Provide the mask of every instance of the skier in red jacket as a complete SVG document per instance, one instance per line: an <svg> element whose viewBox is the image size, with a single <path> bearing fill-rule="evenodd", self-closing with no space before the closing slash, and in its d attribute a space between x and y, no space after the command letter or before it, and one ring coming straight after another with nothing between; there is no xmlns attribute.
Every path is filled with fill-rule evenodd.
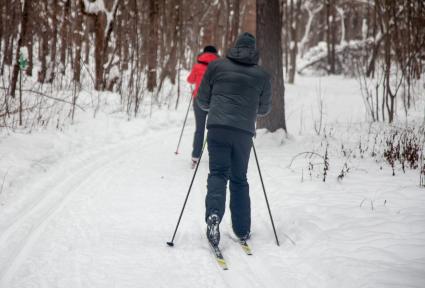
<svg viewBox="0 0 425 288"><path fill-rule="evenodd" d="M209 63L219 58L217 54L217 49L213 46L206 46L201 54L198 55L197 59L197 63L195 63L187 79L190 84L195 84L195 88L192 94L193 99L195 100L200 85L205 72L207 69ZM205 125L207 113L201 109L196 105L196 101L193 101L193 107L195 116L196 124L196 128L194 136L193 144L192 157L192 168L194 168L199 160L202 149L204 137Z"/></svg>

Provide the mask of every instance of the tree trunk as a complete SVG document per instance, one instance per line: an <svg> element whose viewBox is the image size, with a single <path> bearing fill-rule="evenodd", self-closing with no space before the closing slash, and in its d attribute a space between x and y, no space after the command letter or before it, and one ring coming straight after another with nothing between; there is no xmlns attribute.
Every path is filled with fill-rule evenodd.
<svg viewBox="0 0 425 288"><path fill-rule="evenodd" d="M241 27L242 31L251 33L251 34L255 35L256 33L256 22L255 24L256 18L256 1L254 0L243 0L245 1L241 1L242 8L243 7L244 7L241 11L240 15L241 17L240 21L241 23Z"/></svg>
<svg viewBox="0 0 425 288"><path fill-rule="evenodd" d="M330 38L330 20L329 22L330 16L330 0L325 0L326 10L326 24L325 28L326 36L327 56L328 67L327 69L329 72L330 68L331 57Z"/></svg>
<svg viewBox="0 0 425 288"><path fill-rule="evenodd" d="M96 77L95 82L95 90L103 90L105 87L105 83L104 79L105 71L104 65L106 61L108 42L112 29L113 20L116 14L117 8L121 0L107 1L109 2L102 1L105 5L103 8L107 10L98 10L90 6L92 4L97 4L97 0L95 2L87 0L83 1L85 7L84 12L90 15L94 15L95 35L95 73ZM88 49L85 54L88 55L89 51ZM110 18L107 17L107 13Z"/></svg>
<svg viewBox="0 0 425 288"><path fill-rule="evenodd" d="M30 0L25 0L27 1L23 1L23 6L21 22L21 29L20 38L19 38L15 56L15 62L14 64L12 77L10 89L10 94L14 99L15 95L15 92L18 78L19 74L19 60L21 48L25 46L25 41L28 28L29 18L29 14L31 10L31 6L32 1Z"/></svg>
<svg viewBox="0 0 425 288"><path fill-rule="evenodd" d="M331 33L330 31L331 41L331 54L330 71L331 75L336 73L336 28L337 30L336 23L336 15L335 10L336 12L335 4L335 0L331 0L331 20L330 25Z"/></svg>
<svg viewBox="0 0 425 288"><path fill-rule="evenodd" d="M259 50L261 59L261 64L270 74L272 78L272 109L271 113L264 117L258 119L257 124L257 128L266 128L270 131L273 132L281 128L286 131L284 96L283 69L281 35L282 26L281 21L282 17L279 8L279 0L257 0L256 12L257 34L257 46Z"/></svg>
<svg viewBox="0 0 425 288"><path fill-rule="evenodd" d="M95 19L95 41L96 45L95 56L95 71L96 77L95 90L103 90L104 76L104 54L103 56L105 41L105 33L106 21L107 21L105 13L99 13Z"/></svg>
<svg viewBox="0 0 425 288"><path fill-rule="evenodd" d="M83 24L83 15L81 12L83 8L82 4L82 0L77 0L76 5L76 25L74 34L73 38L75 42L75 46L76 48L73 72L73 80L78 83L80 83L82 52Z"/></svg>
<svg viewBox="0 0 425 288"><path fill-rule="evenodd" d="M157 86L157 61L158 55L157 51L158 49L159 35L158 31L159 27L158 28L159 22L159 0L149 0L149 30L148 53L148 66L147 85L148 91L153 92L155 87Z"/></svg>
<svg viewBox="0 0 425 288"><path fill-rule="evenodd" d="M39 71L38 72L38 82L43 83L46 81L47 71L47 65L48 45L48 41L49 35L48 31L49 27L48 24L48 20L49 19L45 18L42 24L42 32L43 32L40 40L39 41L39 60L41 63L41 67ZM43 0L43 8L46 12L48 9L48 0ZM41 45L40 43L41 40Z"/></svg>
<svg viewBox="0 0 425 288"><path fill-rule="evenodd" d="M287 76L289 72L289 38L290 40L289 33L289 29L284 29L285 31L284 47L285 55L285 76ZM289 9L287 1L283 1L284 17L284 24L288 27L290 26L289 15L288 10L289 12Z"/></svg>
<svg viewBox="0 0 425 288"><path fill-rule="evenodd" d="M27 41L28 57L28 66L26 70L26 73L28 76L32 76L33 66L34 68L33 45L33 34L31 33L27 33L27 38L28 36L26 43ZM31 32L33 25L31 20L30 20L29 29Z"/></svg>
<svg viewBox="0 0 425 288"><path fill-rule="evenodd" d="M15 9L13 4L9 1L5 1L5 5L4 30L5 31L4 36L4 42L2 70L2 75L4 70L4 65L12 65L13 59L13 26L13 22L12 22L15 16L14 13ZM9 11L12 11L11 16Z"/></svg>
<svg viewBox="0 0 425 288"><path fill-rule="evenodd" d="M172 19L171 23L173 28L171 32L170 38L171 42L171 48L169 52L169 56L167 61L161 71L160 77L160 81L158 89L158 93L161 90L164 80L168 77L173 85L175 84L176 73L177 69L177 49L179 41L180 27L179 29L180 17L180 12L181 0L171 0L170 4L172 12Z"/></svg>
<svg viewBox="0 0 425 288"><path fill-rule="evenodd" d="M234 0L233 7L233 18L231 40L230 42L232 46L233 42L234 43L239 33L240 14L240 0Z"/></svg>
<svg viewBox="0 0 425 288"><path fill-rule="evenodd" d="M58 23L59 11L59 0L58 1L54 1L53 6L53 10L51 16L52 21L51 40L52 38L50 49L50 54L51 54L49 66L49 75L46 75L47 79L47 82L52 83L55 75L56 62L57 42ZM50 11L49 6L47 6L48 11Z"/></svg>
<svg viewBox="0 0 425 288"><path fill-rule="evenodd" d="M298 21L301 5L301 1L297 1L296 6L295 8L294 5L293 0L291 0L290 5L290 28L289 28L291 36L291 40L289 49L290 57L289 62L288 79L288 83L294 83L295 74L296 70L296 59L298 52L298 35L297 31L298 25Z"/></svg>
<svg viewBox="0 0 425 288"><path fill-rule="evenodd" d="M62 22L61 33L60 31L61 37L61 48L60 53L61 71L60 71L63 75L65 74L66 60L66 53L68 46L69 36L69 27L70 7L71 5L70 0L65 0L64 6L64 12Z"/></svg>
<svg viewBox="0 0 425 288"><path fill-rule="evenodd" d="M90 61L90 41L89 30L88 28L93 19L89 18L91 17L86 17L85 21L86 29L84 29L84 41L83 39L84 45L84 51L85 49L84 56L84 64L88 65ZM84 11L83 9L82 11Z"/></svg>

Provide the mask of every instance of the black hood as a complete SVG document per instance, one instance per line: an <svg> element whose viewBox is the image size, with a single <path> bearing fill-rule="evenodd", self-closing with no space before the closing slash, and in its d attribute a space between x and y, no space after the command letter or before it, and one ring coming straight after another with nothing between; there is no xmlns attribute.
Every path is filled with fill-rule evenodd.
<svg viewBox="0 0 425 288"><path fill-rule="evenodd" d="M229 49L227 56L227 58L231 60L242 64L249 65L257 65L259 58L259 53L256 47L256 41L254 36L250 33L244 32L238 38L235 44L234 48Z"/></svg>

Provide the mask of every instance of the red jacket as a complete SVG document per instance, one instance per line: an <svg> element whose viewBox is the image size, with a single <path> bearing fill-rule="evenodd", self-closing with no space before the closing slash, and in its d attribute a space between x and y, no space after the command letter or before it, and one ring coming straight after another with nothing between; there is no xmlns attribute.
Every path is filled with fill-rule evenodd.
<svg viewBox="0 0 425 288"><path fill-rule="evenodd" d="M197 62L193 67L187 79L187 81L191 84L195 84L195 88L193 91L192 95L195 99L200 85L205 72L209 63L219 58L217 54L212 53L208 52L206 52L201 54L197 57Z"/></svg>

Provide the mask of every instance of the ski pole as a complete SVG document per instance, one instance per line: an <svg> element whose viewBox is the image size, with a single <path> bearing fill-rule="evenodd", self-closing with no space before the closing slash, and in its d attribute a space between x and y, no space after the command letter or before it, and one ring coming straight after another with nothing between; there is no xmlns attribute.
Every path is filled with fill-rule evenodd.
<svg viewBox="0 0 425 288"><path fill-rule="evenodd" d="M263 180L259 163L255 147L254 142L253 144L253 149L255 157L258 170L262 186L266 202L269 214L275 237L277 246L281 246L280 245L276 231L272 215L269 203L266 192L265 187Z"/></svg>
<svg viewBox="0 0 425 288"><path fill-rule="evenodd" d="M172 237L171 241L167 242L167 245L173 247L174 245L174 239L177 231L183 214L188 198L191 191L192 186L194 182L195 177L197 173L198 168L203 154L204 149L206 145L206 140L205 140L202 148L200 157L195 169L190 185L181 211L180 214L179 218Z"/></svg>
<svg viewBox="0 0 425 288"><path fill-rule="evenodd" d="M177 147L175 152L176 156L179 152L178 151L181 141L183 133L185 126L188 116L193 97L191 96L187 110L186 115L184 119L183 125L179 139Z"/></svg>

